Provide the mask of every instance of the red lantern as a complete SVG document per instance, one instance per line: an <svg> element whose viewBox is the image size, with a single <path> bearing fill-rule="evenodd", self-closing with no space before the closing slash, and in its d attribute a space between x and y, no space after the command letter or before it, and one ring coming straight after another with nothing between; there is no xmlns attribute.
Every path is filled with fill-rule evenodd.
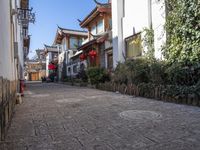
<svg viewBox="0 0 200 150"><path fill-rule="evenodd" d="M52 64L49 64L48 66L48 70L55 70L56 68L56 66Z"/></svg>
<svg viewBox="0 0 200 150"><path fill-rule="evenodd" d="M95 50L91 50L89 53L89 55L93 60L95 58L97 54Z"/></svg>
<svg viewBox="0 0 200 150"><path fill-rule="evenodd" d="M81 54L79 57L81 61L84 61L86 59L86 55L85 54Z"/></svg>

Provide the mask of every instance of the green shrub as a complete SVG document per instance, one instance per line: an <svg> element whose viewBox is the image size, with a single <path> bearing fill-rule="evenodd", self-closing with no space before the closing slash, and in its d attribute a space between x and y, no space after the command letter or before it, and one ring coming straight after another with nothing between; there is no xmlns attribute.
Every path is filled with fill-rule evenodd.
<svg viewBox="0 0 200 150"><path fill-rule="evenodd" d="M76 77L77 78L82 80L80 81L87 83L88 81L88 77L86 71L83 69L81 69Z"/></svg>
<svg viewBox="0 0 200 150"><path fill-rule="evenodd" d="M141 59L130 60L125 63L128 67L128 69L130 73L129 75L132 75L129 77L129 81L130 81L135 84L144 83L148 83L149 81L149 76L150 68L147 60L145 59L139 58Z"/></svg>
<svg viewBox="0 0 200 150"><path fill-rule="evenodd" d="M112 81L118 84L124 84L122 83L127 84L128 82L128 77L130 73L127 66L126 65L122 63L118 63L118 64L114 72L114 75L112 77Z"/></svg>
<svg viewBox="0 0 200 150"><path fill-rule="evenodd" d="M166 0L167 8L168 11L166 20L167 42L166 48L163 51L168 62L172 63L177 62L196 62L200 61L200 28L199 24L200 18L200 5L199 0Z"/></svg>
<svg viewBox="0 0 200 150"><path fill-rule="evenodd" d="M113 78L113 82L120 84L126 84L126 85L131 83L135 84L146 83L150 83L161 84L166 82L166 76L165 72L166 66L164 62L160 62L155 60L154 61L142 58L138 58L140 59L128 60L124 63L119 63L114 72Z"/></svg>
<svg viewBox="0 0 200 150"><path fill-rule="evenodd" d="M98 85L99 83L103 83L107 81L110 81L110 77L108 73L103 69L96 67L92 67L87 70L87 75L89 79L91 84L94 85Z"/></svg>
<svg viewBox="0 0 200 150"><path fill-rule="evenodd" d="M192 64L188 65L180 63L175 63L173 64L167 68L166 72L169 80L169 83L167 84L184 85L189 86L196 85L200 79L200 63Z"/></svg>
<svg viewBox="0 0 200 150"><path fill-rule="evenodd" d="M63 77L62 81L64 82L68 82L69 80L70 79L66 76L64 77Z"/></svg>
<svg viewBox="0 0 200 150"><path fill-rule="evenodd" d="M166 70L167 68L167 64L163 61L159 61L153 60L155 61L150 61L149 64L150 70L149 74L150 82L158 85L161 84L166 84L168 81Z"/></svg>

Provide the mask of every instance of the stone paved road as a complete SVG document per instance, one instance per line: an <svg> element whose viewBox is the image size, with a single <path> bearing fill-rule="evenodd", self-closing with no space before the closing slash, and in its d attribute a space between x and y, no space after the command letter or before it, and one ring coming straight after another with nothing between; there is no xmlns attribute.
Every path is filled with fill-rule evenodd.
<svg viewBox="0 0 200 150"><path fill-rule="evenodd" d="M28 85L23 104L16 107L16 112L14 117L5 142L0 143L0 150L86 150L170 150L200 150L200 108L191 106L178 105L136 97L136 98L119 94L90 89L50 83L36 83Z"/></svg>

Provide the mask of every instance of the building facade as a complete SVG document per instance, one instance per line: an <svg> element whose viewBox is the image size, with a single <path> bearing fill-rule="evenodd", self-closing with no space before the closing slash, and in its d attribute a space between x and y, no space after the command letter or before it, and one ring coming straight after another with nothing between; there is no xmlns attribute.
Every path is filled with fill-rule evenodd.
<svg viewBox="0 0 200 150"><path fill-rule="evenodd" d="M28 35L28 28L29 22L34 22L34 16L29 8L29 0L0 0L0 34L1 32L0 41L0 69L1 67L0 74L0 136L3 141L10 122L16 101L16 93L23 93L23 86L22 81L20 85L20 81L24 80L24 60L28 54L29 50L30 38Z"/></svg>
<svg viewBox="0 0 200 150"><path fill-rule="evenodd" d="M59 51L58 54L58 79L61 80L67 76L74 76L78 73L77 72L79 65L79 61L74 59L75 58L74 55L77 54L80 54L77 49L77 48L81 46L83 41L87 38L88 33L84 31L75 30L58 27L54 43L55 44L52 44L57 46ZM76 55L78 57L80 56L78 55L78 56ZM73 56L73 60L72 58Z"/></svg>
<svg viewBox="0 0 200 150"><path fill-rule="evenodd" d="M103 68L111 69L113 68L113 64L112 39L112 28L111 7L111 2L110 2L103 4L96 1L95 0L96 6L81 22L80 20L80 26L88 30L88 37L86 41L78 49L83 51L83 53L86 57L85 58L89 67L91 66L95 66Z"/></svg>
<svg viewBox="0 0 200 150"><path fill-rule="evenodd" d="M25 71L25 79L31 81L38 81L45 77L46 77L46 62L45 51L42 49L38 49L36 50L37 58L34 60L26 60L25 65L26 66Z"/></svg>
<svg viewBox="0 0 200 150"><path fill-rule="evenodd" d="M164 44L166 40L165 29L164 31L165 17L166 13L165 12L165 5L164 0L156 1L158 0L139 0L135 1L131 0L112 0L112 26L113 36L113 63L115 68L118 62L123 62L128 56L133 58L142 55L148 49L144 45L142 40L145 33L143 32L145 28L152 29L154 32L154 39L155 57L158 59L162 59L161 49Z"/></svg>
<svg viewBox="0 0 200 150"><path fill-rule="evenodd" d="M44 52L46 59L45 57L46 61L46 75L47 79L51 74L54 74L56 77L58 74L57 70L58 62L59 51L57 46L52 46L44 45L45 49L44 47ZM50 66L50 65L54 65L55 66L53 70L52 69Z"/></svg>

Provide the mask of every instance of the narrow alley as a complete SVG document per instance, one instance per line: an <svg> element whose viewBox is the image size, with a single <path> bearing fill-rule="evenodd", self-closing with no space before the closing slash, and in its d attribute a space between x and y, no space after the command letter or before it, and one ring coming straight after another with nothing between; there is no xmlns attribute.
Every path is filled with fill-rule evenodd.
<svg viewBox="0 0 200 150"><path fill-rule="evenodd" d="M200 109L197 107L174 104L142 98L123 95L116 93L101 91L89 88L73 87L64 84L48 83L33 83L28 85L22 105L16 105L14 117L12 123L5 141L0 143L0 150L73 150L132 150L143 149L155 150L159 149L166 150L197 150L200 146L199 139L200 141Z"/></svg>

